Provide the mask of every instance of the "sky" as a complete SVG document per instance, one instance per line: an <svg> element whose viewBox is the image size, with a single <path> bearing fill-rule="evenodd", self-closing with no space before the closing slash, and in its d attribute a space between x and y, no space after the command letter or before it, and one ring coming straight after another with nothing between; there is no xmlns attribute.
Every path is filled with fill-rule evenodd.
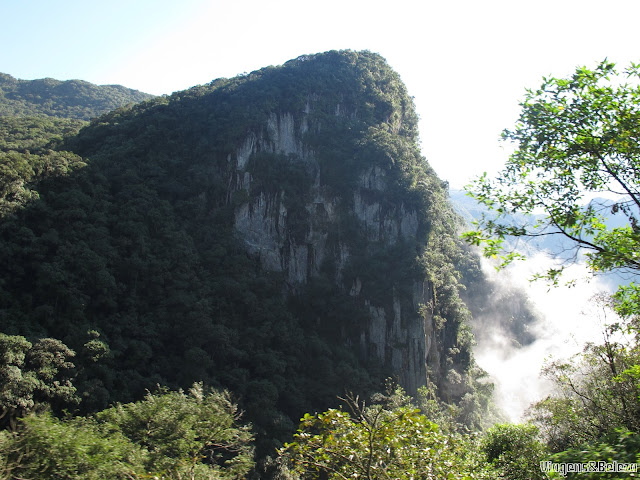
<svg viewBox="0 0 640 480"><path fill-rule="evenodd" d="M0 71L22 79L45 78L80 79L99 84L117 84L159 95L284 62L297 56L335 49L369 50L381 54L400 75L414 99L420 117L421 151L441 178L457 190L485 171L496 173L504 163L510 149L499 142L501 130L514 126L525 89L539 87L543 76L567 76L578 66L594 66L606 58L623 66L640 61L640 0L483 0L396 0L392 1L330 0L305 2L286 0L108 0L0 0L0 18L4 18L0 36ZM509 406L515 418L521 410L522 392L532 393L539 365L531 361L532 349L501 354L496 348L478 349L478 357L509 389L500 391L503 398L514 400ZM564 325L565 334L542 335L534 353L538 360L552 346L545 338L558 340L571 331L583 329L580 319L573 321L557 305L584 305L586 295L596 290L593 285L574 294L556 290L555 301L542 285L529 290L540 309L548 313L545 331ZM527 274L519 273L518 279L524 281ZM525 376L522 364L530 368Z"/></svg>
<svg viewBox="0 0 640 480"><path fill-rule="evenodd" d="M281 64L300 55L336 49L369 50L381 54L400 75L414 99L419 114L422 152L440 177L459 189L484 171L497 172L506 159L510 148L499 143L500 132L514 124L525 89L538 86L543 76L565 76L581 65L594 66L605 57L621 65L640 60L640 37L637 29L640 7L638 0L484 0L397 0L391 1L327 0L321 2L237 0L108 0L0 0L0 17L4 19L0 35L0 71L22 79L51 77L62 80L80 79L99 84L119 84L153 94L167 94L216 79Z"/></svg>

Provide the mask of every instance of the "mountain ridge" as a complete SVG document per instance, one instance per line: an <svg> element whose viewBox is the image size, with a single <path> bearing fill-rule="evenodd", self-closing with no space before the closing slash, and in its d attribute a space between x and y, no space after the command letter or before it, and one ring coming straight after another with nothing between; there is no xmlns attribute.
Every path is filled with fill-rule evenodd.
<svg viewBox="0 0 640 480"><path fill-rule="evenodd" d="M119 85L98 85L82 80L70 80L62 81L51 78L28 80L18 79L8 74L0 73L0 116L48 116L70 118L86 121L112 110L125 105L155 98L155 96Z"/></svg>
<svg viewBox="0 0 640 480"><path fill-rule="evenodd" d="M460 298L461 277L478 266L456 236L460 221L448 203L445 183L437 178L417 147L417 117L403 83L380 56L369 52L336 51L300 57L284 64L116 109L92 120L89 126L57 143L54 151L37 151L42 176L26 179L22 165L34 161L34 155L12 153L9 166L25 181L8 195L13 203L0 225L0 263L7 273L0 285L0 322L4 332L32 337L54 336L78 351L78 385L85 411L99 410L114 401L135 400L155 384L185 388L197 380L233 391L264 438L287 438L301 412L323 409L347 390L365 393L379 390L387 377L393 377L412 393L426 386L452 404L464 398L486 406L490 395L472 358L468 310Z"/></svg>

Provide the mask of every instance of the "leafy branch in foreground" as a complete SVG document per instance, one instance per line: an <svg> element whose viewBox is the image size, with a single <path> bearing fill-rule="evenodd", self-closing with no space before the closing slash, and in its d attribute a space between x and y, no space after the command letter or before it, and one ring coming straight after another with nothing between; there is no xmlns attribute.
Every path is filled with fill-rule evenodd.
<svg viewBox="0 0 640 480"><path fill-rule="evenodd" d="M521 256L513 251L505 253L505 240L509 238L527 238L560 236L572 245L575 261L579 253L585 253L588 265L593 272L624 271L636 274L640 271L640 96L640 66L633 64L620 75L616 72L614 64L605 60L594 69L580 68L569 78L545 78L539 90L527 90L519 120L514 128L503 132L503 140L514 142L517 147L499 176L491 181L486 173L466 188L469 194L492 211L494 215L482 217L476 224L476 229L463 235L468 244L485 245L485 256L502 256L503 266ZM534 215L540 213L537 221L519 224L514 219L516 214ZM563 267L547 271L546 277L556 283ZM608 221L613 215L622 225L614 226Z"/></svg>
<svg viewBox="0 0 640 480"><path fill-rule="evenodd" d="M390 402L374 404L367 406L356 397L348 397L344 400L351 413L341 409L331 409L316 415L304 414L293 442L285 445L280 454L290 471L302 478L348 479L352 478L373 479L404 479L423 478L444 479L493 478L490 472L485 478L485 471L469 444L465 444L462 438L442 434L435 423L428 420L419 410L409 403L394 404Z"/></svg>

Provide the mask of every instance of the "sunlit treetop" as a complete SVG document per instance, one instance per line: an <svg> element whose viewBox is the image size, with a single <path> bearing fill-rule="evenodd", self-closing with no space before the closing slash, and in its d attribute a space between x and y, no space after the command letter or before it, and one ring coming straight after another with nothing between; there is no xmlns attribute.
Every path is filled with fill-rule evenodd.
<svg viewBox="0 0 640 480"><path fill-rule="evenodd" d="M514 127L503 132L503 141L514 143L515 150L502 171L495 179L490 179L486 173L466 188L469 194L493 211L476 222L476 230L464 234L470 244L484 245L486 256L501 256L504 266L521 255L514 251L505 251L504 242L509 237L561 236L570 241L574 251L573 262L580 252L585 253L588 265L593 272L625 271L635 275L640 271L640 136L640 66L635 63L620 73L612 62L605 60L592 70L583 67L567 78L544 78L540 88L526 91L519 120ZM513 214L535 214L544 213L536 222L520 223L513 220ZM543 276L557 283L562 267L547 271ZM606 220L616 215L616 227Z"/></svg>

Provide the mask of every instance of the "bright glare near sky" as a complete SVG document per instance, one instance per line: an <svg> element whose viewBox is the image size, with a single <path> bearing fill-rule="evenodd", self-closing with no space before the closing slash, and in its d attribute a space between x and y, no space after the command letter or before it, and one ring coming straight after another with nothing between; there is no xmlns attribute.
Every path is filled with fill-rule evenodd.
<svg viewBox="0 0 640 480"><path fill-rule="evenodd" d="M119 84L153 94L167 94L222 77L230 77L266 66L281 64L300 55L336 49L369 50L381 54L404 80L419 112L422 152L441 178L457 189L484 171L496 172L508 156L499 141L500 131L514 124L525 89L539 86L543 76L568 76L578 65L594 66L606 57L622 66L640 61L640 38L638 34L639 0L456 0L397 0L390 2L351 0L312 2L285 0L108 0L0 0L0 16L4 23L0 33L0 71L22 79L45 78L80 79L99 84Z"/></svg>

